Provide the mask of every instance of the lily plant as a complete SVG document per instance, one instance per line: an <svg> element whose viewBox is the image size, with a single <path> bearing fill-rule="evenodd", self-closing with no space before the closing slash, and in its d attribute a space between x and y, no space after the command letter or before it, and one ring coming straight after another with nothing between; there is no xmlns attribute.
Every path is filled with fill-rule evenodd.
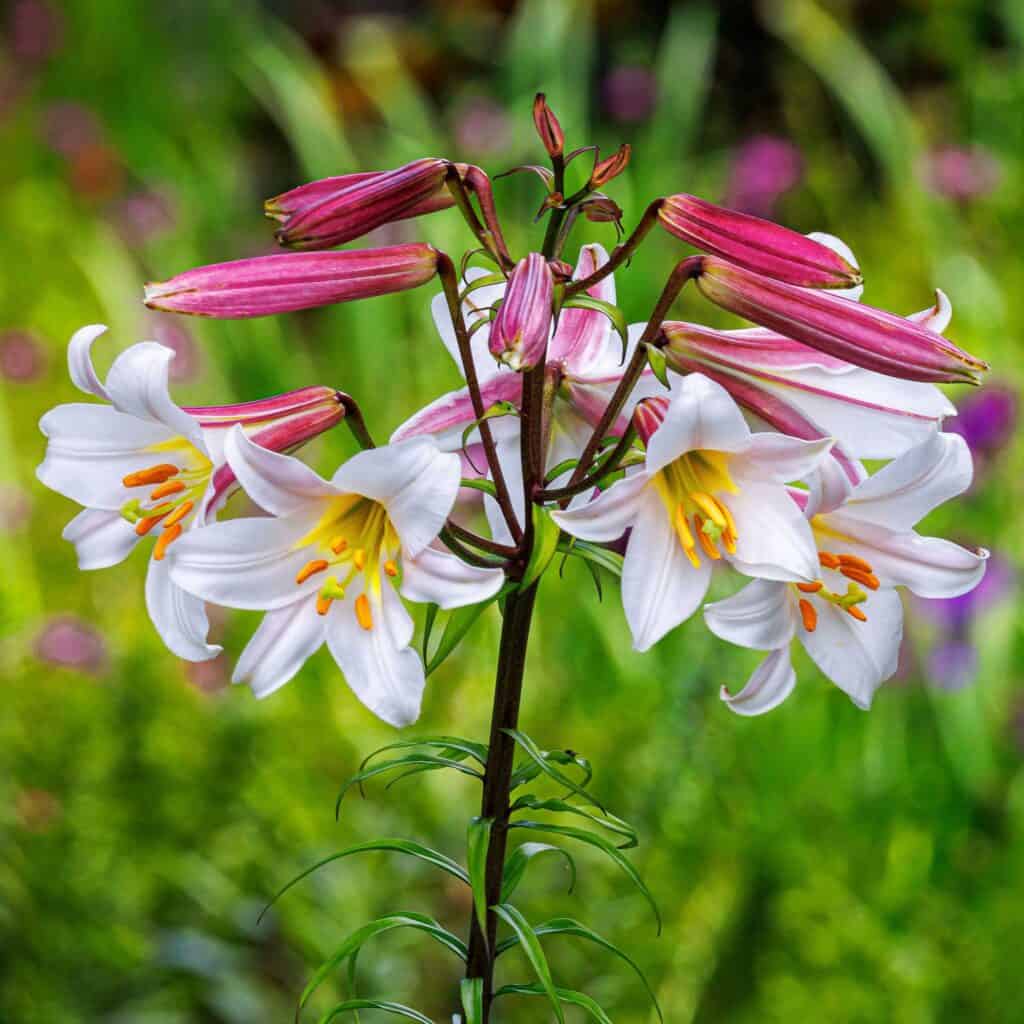
<svg viewBox="0 0 1024 1024"><path fill-rule="evenodd" d="M538 591L559 554L621 581L621 601L635 650L643 653L699 611L715 636L767 654L747 683L720 689L724 709L755 716L777 707L796 687L790 648L798 639L822 673L864 710L896 668L902 634L901 588L928 598L964 595L982 579L988 553L916 533L921 517L969 487L972 470L968 446L941 426L956 410L938 384L978 382L987 365L946 338L952 307L940 290L932 307L905 317L864 304L862 273L850 248L832 235L802 233L683 194L655 198L611 252L589 240L566 262L571 235L585 222L622 224L624 213L604 190L630 163L628 145L602 160L593 146L566 153L562 125L541 94L533 119L550 164L513 168L542 180L544 235L529 252L509 251L489 176L478 167L429 156L392 170L348 173L298 186L265 204L284 252L195 268L146 287L145 303L153 309L218 318L259 318L438 284L430 307L441 342L459 366L465 385L413 413L378 447L354 398L334 387L315 385L246 403L202 408L178 405L167 390L171 351L147 340L122 351L102 384L89 354L103 326L83 327L69 342L71 381L95 401L57 406L40 421L48 449L38 472L42 482L84 507L64 531L84 570L111 567L152 538L145 600L156 630L174 655L193 660L212 658L206 604L265 612L233 675L263 698L298 676L306 660L326 644L349 688L368 710L398 728L417 720L429 677L488 607L502 616L487 742L444 736L401 739L376 752L342 790L376 775L455 770L481 783L480 809L469 822L465 863L409 839L376 839L341 850L329 860L377 849L413 857L469 886L473 909L462 936L416 910L389 915L355 931L314 975L299 1000L300 1013L333 971L345 965L354 986L356 957L368 937L398 927L417 929L462 960L464 981L434 1018L488 1024L512 997L543 998L557 1021L574 1005L599 1022L610 1019L589 995L556 983L540 939L562 933L593 943L640 971L629 955L583 923L566 917L531 924L512 901L533 857L568 841L604 852L658 910L623 850L637 843L635 831L591 793L589 763L574 751L543 748L518 727L526 658ZM686 244L644 319L631 325L617 304L615 276L656 228ZM437 214L457 209L474 240L457 259L426 242L333 251L383 225ZM361 450L323 476L297 456L305 442L343 423ZM752 325L727 331L671 318L685 285ZM427 1024L432 1018L389 995L367 997L352 991L322 1019L373 1008ZM502 953L520 947L534 975L526 981L504 977ZM593 151L593 167L575 192L565 188L568 165ZM228 516L230 495L241 489L262 514ZM734 595L703 605L716 575ZM522 791L530 782L556 787L550 798Z"/></svg>

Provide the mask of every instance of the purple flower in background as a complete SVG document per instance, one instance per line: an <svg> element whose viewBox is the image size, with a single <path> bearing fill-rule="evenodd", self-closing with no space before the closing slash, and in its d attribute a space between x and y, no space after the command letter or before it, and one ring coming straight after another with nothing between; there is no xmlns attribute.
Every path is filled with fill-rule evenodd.
<svg viewBox="0 0 1024 1024"><path fill-rule="evenodd" d="M71 158L84 149L102 144L104 132L96 115L86 107L74 102L54 102L44 112L41 124L41 132L43 140L51 149L66 158Z"/></svg>
<svg viewBox="0 0 1024 1024"><path fill-rule="evenodd" d="M39 659L49 664L97 675L107 663L106 647L100 634L87 623L71 615L52 618L36 638L35 653Z"/></svg>
<svg viewBox="0 0 1024 1024"><path fill-rule="evenodd" d="M1002 178L1002 168L994 155L982 146L963 147L957 146L944 146L933 149L928 155L924 169L925 182L935 193L958 202L965 203L990 193L996 188Z"/></svg>
<svg viewBox="0 0 1024 1024"><path fill-rule="evenodd" d="M979 483L993 459L1012 439L1017 426L1019 400L1016 392L1007 386L993 385L981 389L961 402L956 416L947 420L943 428L949 432L960 434L968 444L975 461L975 486Z"/></svg>
<svg viewBox="0 0 1024 1024"><path fill-rule="evenodd" d="M625 123L636 123L648 119L654 111L657 101L657 81L649 69L637 66L620 66L610 71L603 84L603 97L605 108L614 120Z"/></svg>
<svg viewBox="0 0 1024 1024"><path fill-rule="evenodd" d="M194 379L199 373L202 367L202 354L192 334L183 324L181 320L162 314L154 314L149 333L153 339L174 352L174 357L169 366L169 378L175 381L188 381Z"/></svg>
<svg viewBox="0 0 1024 1024"><path fill-rule="evenodd" d="M10 534L17 532L24 528L29 522L32 510L32 502L30 494L15 485L0 485L0 532Z"/></svg>
<svg viewBox="0 0 1024 1024"><path fill-rule="evenodd" d="M63 35L63 21L55 7L40 0L19 0L9 8L6 27L10 53L16 62L27 65L41 64L59 48Z"/></svg>
<svg viewBox="0 0 1024 1024"><path fill-rule="evenodd" d="M170 231L175 223L175 212L171 199L157 191L141 190L116 201L112 212L115 225L127 243L134 246L140 246Z"/></svg>
<svg viewBox="0 0 1024 1024"><path fill-rule="evenodd" d="M742 144L734 154L725 203L729 207L761 217L770 217L778 198L799 183L803 175L803 158L797 147L785 138L769 135L755 135Z"/></svg>
<svg viewBox="0 0 1024 1024"><path fill-rule="evenodd" d="M45 368L46 360L43 348L29 332L18 330L10 330L0 334L0 376L9 381L27 382L39 379Z"/></svg>
<svg viewBox="0 0 1024 1024"><path fill-rule="evenodd" d="M467 100L460 107L454 119L454 135L457 146L471 153L483 156L507 151L511 146L512 134L508 116L498 103L488 97L478 96Z"/></svg>

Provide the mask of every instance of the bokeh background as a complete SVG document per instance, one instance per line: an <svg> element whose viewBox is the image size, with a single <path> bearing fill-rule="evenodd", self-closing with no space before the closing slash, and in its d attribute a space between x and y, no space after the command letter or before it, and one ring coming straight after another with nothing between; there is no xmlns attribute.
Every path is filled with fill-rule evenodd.
<svg viewBox="0 0 1024 1024"><path fill-rule="evenodd" d="M976 595L953 602L909 602L904 664L864 715L803 661L797 694L767 719L740 720L717 701L719 684L739 685L756 659L715 641L695 619L644 657L631 653L614 592L600 602L578 565L544 583L522 723L540 744L582 750L597 766L595 789L644 836L634 860L661 902L667 925L658 939L643 903L609 862L581 853L579 892L569 898L559 866L540 862L519 896L530 919L574 913L623 946L646 968L671 1022L994 1022L1024 1020L1024 702L1019 685L1024 648L1015 583L1021 557L1021 450L1015 439L1023 315L1024 7L1016 0L774 0L755 4L586 2L282 3L110 0L13 0L3 7L0 92L0 1019L11 1024L229 1024L287 1020L307 975L357 925L394 909L421 910L463 930L468 897L414 861L376 853L322 870L256 923L266 899L296 872L343 845L384 834L418 839L460 856L475 783L435 773L347 800L336 824L333 797L362 755L394 737L353 699L327 656L317 656L297 680L263 704L229 683L230 658L190 667L165 652L144 615L141 553L119 569L81 575L59 533L74 508L35 483L41 413L74 395L63 363L67 337L84 322L112 325L99 360L145 336L175 347L175 393L189 405L251 398L311 383L331 383L358 396L378 436L459 379L431 328L426 291L303 315L225 324L149 314L139 303L142 283L202 263L270 251L262 198L314 177L440 154L481 163L493 173L541 156L528 117L534 91L545 89L573 144L634 145L633 165L611 188L631 223L651 195L687 190L808 230L840 233L860 256L871 302L905 313L927 306L937 283L953 298L955 340L994 364L989 385L956 395L979 468L974 489L925 525L993 551L992 571ZM405 1000L438 1021L449 1019L457 966L428 941L396 934L381 939L360 958L360 991ZM430 682L421 729L484 738L497 625L494 609ZM653 1020L637 982L596 951L554 938L547 948L558 979L601 1000L617 1022ZM631 321L645 315L679 246L656 237L619 279L619 299ZM513 247L528 245L539 184L529 175L495 183ZM456 253L470 243L454 211L388 230L387 239L424 237ZM214 624L230 655L237 654L255 622L234 613ZM342 431L308 449L314 465L329 471L351 448ZM546 1020L542 1003L508 1000L502 1021ZM727 323L688 295L684 315ZM509 954L504 980L527 980L527 965ZM587 225L591 237L613 245L612 225Z"/></svg>

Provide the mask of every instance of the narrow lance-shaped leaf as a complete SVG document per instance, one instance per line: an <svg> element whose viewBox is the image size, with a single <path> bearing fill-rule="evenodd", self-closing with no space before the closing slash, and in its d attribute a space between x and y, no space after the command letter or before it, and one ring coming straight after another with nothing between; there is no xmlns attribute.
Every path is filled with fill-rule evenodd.
<svg viewBox="0 0 1024 1024"><path fill-rule="evenodd" d="M517 908L510 904L503 903L493 908L495 913L511 927L517 936L525 954L550 1002L560 1024L564 1024L564 1016L547 961L540 943L528 922Z"/></svg>
<svg viewBox="0 0 1024 1024"><path fill-rule="evenodd" d="M423 1024L435 1024L431 1019L411 1008L394 1002L370 999L352 999L337 1005L320 1018L319 1024L327 1024L344 1013L355 1012L361 1009L375 1009L384 1011L403 1018Z"/></svg>
<svg viewBox="0 0 1024 1024"><path fill-rule="evenodd" d="M508 902L520 883L530 862L537 856L547 853L557 854L564 858L570 873L570 883L568 891L571 895L575 887L577 876L575 861L567 851L554 845L542 843L523 843L508 855L504 869L501 893L501 902ZM499 951L503 947L499 945Z"/></svg>
<svg viewBox="0 0 1024 1024"><path fill-rule="evenodd" d="M586 1011L590 1018L600 1024L613 1024L612 1020L598 1003L589 996L577 991L561 988L555 988L556 995L563 1002L580 1008ZM547 996L547 991L543 986L536 985L506 985L495 993L494 998L509 995L528 995Z"/></svg>
<svg viewBox="0 0 1024 1024"><path fill-rule="evenodd" d="M581 755L573 751L565 750L552 750L544 752L544 761L550 764L555 764L579 768L583 777L580 784L584 786L588 785L592 778L593 772L589 761ZM517 767L513 773L510 789L514 790L526 783L534 780L544 773L543 767L533 760L529 760Z"/></svg>
<svg viewBox="0 0 1024 1024"><path fill-rule="evenodd" d="M617 553L593 543L572 538L572 542L560 542L559 549L568 555L578 557L593 565L603 568L621 578L624 561L623 557Z"/></svg>
<svg viewBox="0 0 1024 1024"><path fill-rule="evenodd" d="M596 813L586 806L576 805L557 799L542 799L530 794L525 794L517 799L511 808L512 812L521 810L542 811L574 815L599 825L627 841L619 846L621 850L637 846L639 842L636 830L624 820L606 811Z"/></svg>
<svg viewBox="0 0 1024 1024"><path fill-rule="evenodd" d="M383 773L398 768L414 766L423 766L431 769L452 768L462 773L482 780L482 773L456 760L425 754L413 754L394 759L371 767L352 776L342 788L336 802L336 816L338 815L342 801L351 787Z"/></svg>
<svg viewBox="0 0 1024 1024"><path fill-rule="evenodd" d="M458 760L464 759L457 754L472 757L484 767L487 757L487 745L457 737L442 735L430 735L388 744L367 755L360 766L360 770L364 769L373 758L387 751L422 746L448 751L443 756Z"/></svg>
<svg viewBox="0 0 1024 1024"><path fill-rule="evenodd" d="M477 919L482 933L486 936L487 930L486 918L487 914L486 875L487 856L490 842L492 819L474 818L470 823L467 836L467 865Z"/></svg>
<svg viewBox="0 0 1024 1024"><path fill-rule="evenodd" d="M608 318L619 337L622 343L623 357L628 350L628 325L627 320L621 309L613 304L593 297L586 294L579 294L572 297L564 303L563 308L570 307L582 308L600 312Z"/></svg>
<svg viewBox="0 0 1024 1024"><path fill-rule="evenodd" d="M460 990L462 1006L465 1014L465 1024L483 1024L484 1020L483 1001L483 978L478 978L462 979Z"/></svg>
<svg viewBox="0 0 1024 1024"><path fill-rule="evenodd" d="M426 675L428 676L437 670L440 666L462 641L486 609L514 588L507 583L497 594L485 601L455 609L450 613L437 648L426 665Z"/></svg>
<svg viewBox="0 0 1024 1024"><path fill-rule="evenodd" d="M549 757L545 751L541 750L531 738L518 730L505 729L506 734L513 738L517 744L543 773L550 777L573 793L584 798L589 802L604 810L599 801L584 788L552 764Z"/></svg>

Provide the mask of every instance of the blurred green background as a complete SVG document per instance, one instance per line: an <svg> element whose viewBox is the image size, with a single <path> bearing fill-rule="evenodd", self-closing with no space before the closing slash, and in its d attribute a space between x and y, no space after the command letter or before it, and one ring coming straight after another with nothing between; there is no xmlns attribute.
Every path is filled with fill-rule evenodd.
<svg viewBox="0 0 1024 1024"><path fill-rule="evenodd" d="M740 720L718 703L718 685L739 686L757 658L714 641L695 619L644 657L631 653L615 593L600 602L577 564L544 581L522 723L540 744L582 750L597 766L595 790L643 834L634 859L661 903L667 925L658 939L643 903L609 862L581 853L578 893L567 897L560 867L539 862L518 896L530 920L572 913L628 949L647 970L671 1023L1024 1021L1024 770L1024 709L1018 684L1024 651L1013 573L1021 558L1021 448L1013 441L1023 320L1024 8L1017 0L778 0L756 4L584 2L268 3L15 0L4 7L0 66L0 678L0 1020L11 1023L206 1024L288 1020L306 977L349 931L391 909L421 910L462 932L469 898L414 861L376 853L325 868L256 923L262 904L292 875L334 849L378 835L408 836L460 857L476 784L437 773L348 800L335 824L333 797L364 754L394 737L353 699L325 653L266 703L229 684L230 659L190 668L165 652L144 614L141 553L118 569L81 575L59 533L75 509L35 483L41 413L74 395L63 361L67 338L82 323L110 323L99 362L144 336L175 346L175 394L188 405L248 399L309 383L331 383L356 395L379 437L459 378L430 325L427 290L304 315L229 324L151 315L140 305L141 283L202 263L270 251L262 199L311 177L394 166L425 153L481 162L492 174L541 156L528 115L534 91L545 89L573 145L632 143L633 165L610 189L631 223L651 196L685 190L847 239L866 270L867 301L905 313L927 306L938 283L954 301L953 338L994 365L991 385L967 395L959 422L980 462L976 487L925 526L995 552L985 592L958 602L909 602L902 670L864 715L803 661L797 694L766 719ZM447 1022L458 969L435 945L400 933L379 939L360 959L360 991L399 999ZM497 624L494 609L430 682L420 730L485 738ZM547 948L559 981L598 997L618 1023L653 1020L637 981L597 951L554 938ZM679 246L656 237L619 279L619 300L631 321L644 317ZM495 183L514 252L540 236L529 222L541 198L530 175ZM454 211L380 233L389 239L423 237L455 253L471 243ZM215 620L229 655L238 654L255 621L234 613ZM308 449L312 462L328 471L351 449L342 431ZM547 1020L542 1003L508 1000L502 1021ZM503 980L528 981L526 962L509 954ZM727 322L687 294L683 315ZM590 237L614 245L612 225L586 225Z"/></svg>

